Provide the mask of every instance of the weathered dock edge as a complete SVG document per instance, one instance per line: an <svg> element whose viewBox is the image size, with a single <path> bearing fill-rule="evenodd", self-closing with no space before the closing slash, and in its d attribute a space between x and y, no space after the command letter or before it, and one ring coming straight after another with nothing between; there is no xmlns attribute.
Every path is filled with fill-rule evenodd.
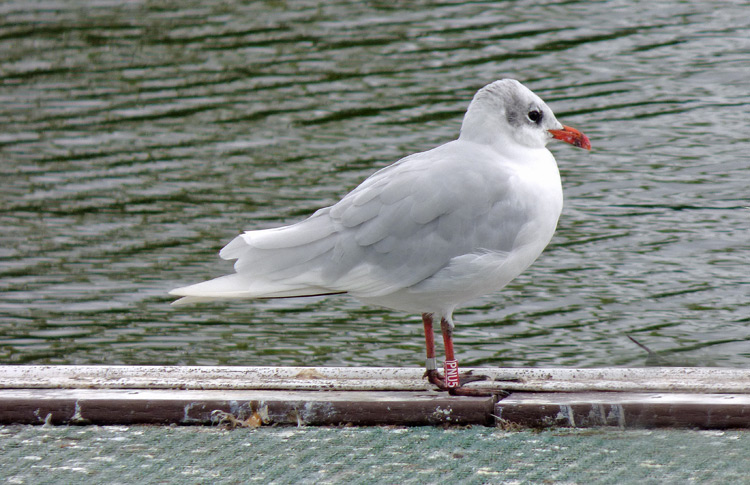
<svg viewBox="0 0 750 485"><path fill-rule="evenodd" d="M709 428L750 428L750 371L739 369L689 368L515 369L476 368L471 371L488 376L489 380L469 385L494 395L486 397L456 397L434 391L423 378L421 368L200 367L150 366L0 366L0 424L167 424L204 425L226 423L237 425L412 425L467 424L536 427L559 426L586 427L593 426L640 427L671 426ZM500 399L502 389L511 394Z"/></svg>
<svg viewBox="0 0 750 485"><path fill-rule="evenodd" d="M463 425L493 425L494 398L455 398L445 394L396 391L298 391L196 390L44 389L0 390L0 424L97 425L120 425L143 424L166 425L209 425L228 424L232 426L293 425L301 426L320 425L392 425L413 426L446 424Z"/></svg>
<svg viewBox="0 0 750 485"><path fill-rule="evenodd" d="M495 415L500 423L536 428L555 427L577 427L581 428L607 426L626 428L681 427L711 429L750 428L750 395L743 394L627 393L605 392L556 393L534 393L518 392L498 402Z"/></svg>

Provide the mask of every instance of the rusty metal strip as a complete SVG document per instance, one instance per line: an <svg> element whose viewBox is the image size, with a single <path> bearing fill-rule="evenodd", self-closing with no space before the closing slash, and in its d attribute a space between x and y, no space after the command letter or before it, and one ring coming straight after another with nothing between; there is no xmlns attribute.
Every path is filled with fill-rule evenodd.
<svg viewBox="0 0 750 485"><path fill-rule="evenodd" d="M683 427L713 429L750 428L750 394L706 394L702 395L674 393L624 393L602 392L568 393L539 393L517 392L498 402L495 411L499 424L541 428L548 427L584 427L613 426L622 428Z"/></svg>
<svg viewBox="0 0 750 485"><path fill-rule="evenodd" d="M468 425L493 425L494 398L452 397L444 393L390 392L337 392L206 390L162 390L70 389L19 389L14 390L0 390L0 424L36 424L67 425L71 424L122 425L141 424L220 425L255 427L267 425L436 425L445 424Z"/></svg>

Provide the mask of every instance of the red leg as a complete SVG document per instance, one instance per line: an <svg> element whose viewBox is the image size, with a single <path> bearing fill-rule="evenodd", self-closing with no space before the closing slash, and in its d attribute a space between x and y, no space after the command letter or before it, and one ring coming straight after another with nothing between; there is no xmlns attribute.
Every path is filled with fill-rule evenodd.
<svg viewBox="0 0 750 485"><path fill-rule="evenodd" d="M449 367L454 382L453 386L449 385L446 378L445 380L439 375L436 365L435 348L433 324L433 315L425 313L422 316L425 334L426 350L426 370L425 375L430 383L436 386L441 391L448 391L454 395L479 396L487 396L488 394L471 389L463 389L459 387L458 365L455 360L453 344L453 325L447 319L441 319L441 329L445 347L446 360L445 371L447 376L449 372ZM464 375L465 382L471 382L477 380L484 380L485 376L478 376Z"/></svg>
<svg viewBox="0 0 750 485"><path fill-rule="evenodd" d="M470 396L485 397L493 394L486 391L461 387L461 379L465 383L485 380L487 376L473 376L470 372L460 376L459 372L458 363L455 359L453 340L453 332L454 326L452 320L443 318L441 321L441 328L443 336L445 351L444 377L445 387L451 395Z"/></svg>
<svg viewBox="0 0 750 485"><path fill-rule="evenodd" d="M426 366L427 370L434 369L436 368L435 358L435 346L433 325L432 314L423 313L422 316L425 336L426 348L426 355L427 359Z"/></svg>
<svg viewBox="0 0 750 485"><path fill-rule="evenodd" d="M458 364L455 359L453 343L453 323L443 318L441 320L441 329L444 343L445 353L444 373L445 385L449 388L455 388L460 387L460 381L459 377Z"/></svg>
<svg viewBox="0 0 750 485"><path fill-rule="evenodd" d="M455 360L454 352L453 337L453 325L448 322L444 317L441 321L441 329L444 343L445 353L446 360Z"/></svg>
<svg viewBox="0 0 750 485"><path fill-rule="evenodd" d="M428 377L428 381L442 390L445 389L445 385L442 379L437 372L435 352L435 346L433 324L433 319L431 314L425 313L422 316L425 334L426 350L426 369L425 376Z"/></svg>

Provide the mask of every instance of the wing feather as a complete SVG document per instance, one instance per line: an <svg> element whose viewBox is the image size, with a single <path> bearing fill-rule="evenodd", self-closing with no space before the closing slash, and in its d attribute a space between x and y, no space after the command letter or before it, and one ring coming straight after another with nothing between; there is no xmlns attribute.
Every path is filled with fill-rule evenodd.
<svg viewBox="0 0 750 485"><path fill-rule="evenodd" d="M456 146L457 140L427 152L415 154L375 173L336 204L318 211L308 219L286 227L246 232L236 237L219 253L223 259L236 259L235 274L176 290L174 294L194 298L282 297L331 292L346 292L363 297L377 297L419 284L451 265L458 258L481 251L511 251L513 240L499 233L517 234L523 218L508 196L513 175L505 169L487 169L497 155L485 153L480 146L468 151L474 158L468 160L466 147ZM434 173L452 174L449 178L435 179Z"/></svg>

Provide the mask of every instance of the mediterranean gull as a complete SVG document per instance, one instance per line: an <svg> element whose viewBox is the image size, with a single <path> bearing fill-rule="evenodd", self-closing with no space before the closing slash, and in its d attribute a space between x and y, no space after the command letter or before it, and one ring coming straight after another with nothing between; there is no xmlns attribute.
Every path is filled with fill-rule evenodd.
<svg viewBox="0 0 750 485"><path fill-rule="evenodd" d="M347 293L365 303L422 315L426 342L426 377L441 390L472 395L461 383L453 348L453 312L458 305L504 287L536 260L553 236L563 204L561 180L554 156L544 146L554 138L588 150L591 146L585 134L561 124L544 101L516 80L506 79L491 83L477 91L465 114L458 139L425 152L416 153L374 173L334 205L323 208L301 222L278 228L248 231L236 237L219 252L222 259L235 260L235 273L170 291L181 298L174 305L222 299L284 298ZM433 321L440 321L445 349L444 376L437 373Z"/></svg>

